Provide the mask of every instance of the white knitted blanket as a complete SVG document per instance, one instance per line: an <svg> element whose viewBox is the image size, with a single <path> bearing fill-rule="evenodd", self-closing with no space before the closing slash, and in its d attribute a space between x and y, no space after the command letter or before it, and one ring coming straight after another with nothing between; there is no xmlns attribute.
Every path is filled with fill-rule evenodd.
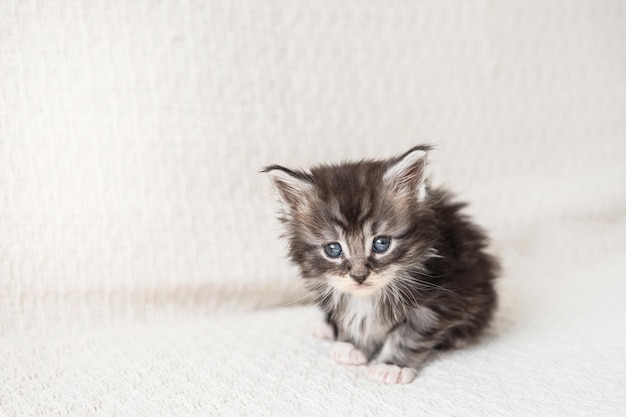
<svg viewBox="0 0 626 417"><path fill-rule="evenodd" d="M69 0L52 2L5 0L0 7L0 416L71 415L626 415L626 311L622 300L626 282L626 9L620 0L473 2L323 0L314 2L274 1ZM446 184L471 204L469 212L493 234L495 251L504 259L505 273L500 281L501 307L495 325L481 345L439 356L410 386L380 387L362 378L363 369L340 368L328 359L328 343L308 338L308 326L320 316L313 307L296 305L306 294L284 255L271 188L259 169L273 162L302 168L312 163L394 155L422 142L436 144L432 165L434 183Z"/></svg>

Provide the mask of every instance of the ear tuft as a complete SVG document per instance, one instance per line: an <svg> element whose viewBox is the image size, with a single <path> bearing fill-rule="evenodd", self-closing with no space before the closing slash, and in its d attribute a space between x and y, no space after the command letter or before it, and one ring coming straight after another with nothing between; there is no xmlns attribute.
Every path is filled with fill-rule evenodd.
<svg viewBox="0 0 626 417"><path fill-rule="evenodd" d="M270 175L273 184L279 195L281 202L285 208L292 210L304 203L304 198L311 190L313 186L312 180L309 174L301 171L292 170L278 165L273 165L265 168L262 172Z"/></svg>
<svg viewBox="0 0 626 417"><path fill-rule="evenodd" d="M413 148L401 156L393 159L389 162L383 177L384 182L391 186L399 193L413 195L420 201L425 200L427 193L427 186L426 169L428 152L433 148L426 145L421 145Z"/></svg>

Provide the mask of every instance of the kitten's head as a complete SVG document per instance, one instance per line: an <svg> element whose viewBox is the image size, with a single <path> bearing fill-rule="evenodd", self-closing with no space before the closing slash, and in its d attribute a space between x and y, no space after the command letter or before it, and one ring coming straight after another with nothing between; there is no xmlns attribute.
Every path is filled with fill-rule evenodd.
<svg viewBox="0 0 626 417"><path fill-rule="evenodd" d="M271 176L281 203L283 220L289 245L290 257L298 266L311 287L323 291L335 291L361 296L372 295L384 288L402 288L401 281L408 279L411 273L421 268L424 261L433 255L431 246L433 235L431 212L429 208L429 190L425 173L428 146L417 146L401 156L385 160L374 160L313 167L309 172L293 170L276 165L264 169Z"/></svg>

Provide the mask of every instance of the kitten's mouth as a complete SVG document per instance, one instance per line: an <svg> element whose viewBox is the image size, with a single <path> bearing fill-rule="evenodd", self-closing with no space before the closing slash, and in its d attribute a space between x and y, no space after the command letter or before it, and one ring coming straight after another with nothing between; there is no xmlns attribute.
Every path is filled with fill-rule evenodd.
<svg viewBox="0 0 626 417"><path fill-rule="evenodd" d="M355 295L369 295L376 291L378 287L373 284L373 283L364 282L360 284L356 283L355 283L350 287L349 292Z"/></svg>
<svg viewBox="0 0 626 417"><path fill-rule="evenodd" d="M341 293L353 295L354 296L363 297L372 295L381 289L386 284L387 280L382 277L374 275L360 284L349 277L341 276L331 277L331 286L333 287Z"/></svg>

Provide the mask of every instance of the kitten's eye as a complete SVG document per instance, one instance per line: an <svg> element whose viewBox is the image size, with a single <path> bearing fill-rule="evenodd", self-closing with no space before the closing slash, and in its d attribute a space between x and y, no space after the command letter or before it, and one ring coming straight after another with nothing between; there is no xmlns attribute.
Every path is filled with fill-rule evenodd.
<svg viewBox="0 0 626 417"><path fill-rule="evenodd" d="M338 242L334 242L324 246L324 250L327 255L332 258L336 258L342 255L342 250L341 246Z"/></svg>
<svg viewBox="0 0 626 417"><path fill-rule="evenodd" d="M391 238L389 237L381 236L383 237L376 237L373 242L372 247L373 251L377 253L381 253L386 251L389 247L391 242Z"/></svg>

